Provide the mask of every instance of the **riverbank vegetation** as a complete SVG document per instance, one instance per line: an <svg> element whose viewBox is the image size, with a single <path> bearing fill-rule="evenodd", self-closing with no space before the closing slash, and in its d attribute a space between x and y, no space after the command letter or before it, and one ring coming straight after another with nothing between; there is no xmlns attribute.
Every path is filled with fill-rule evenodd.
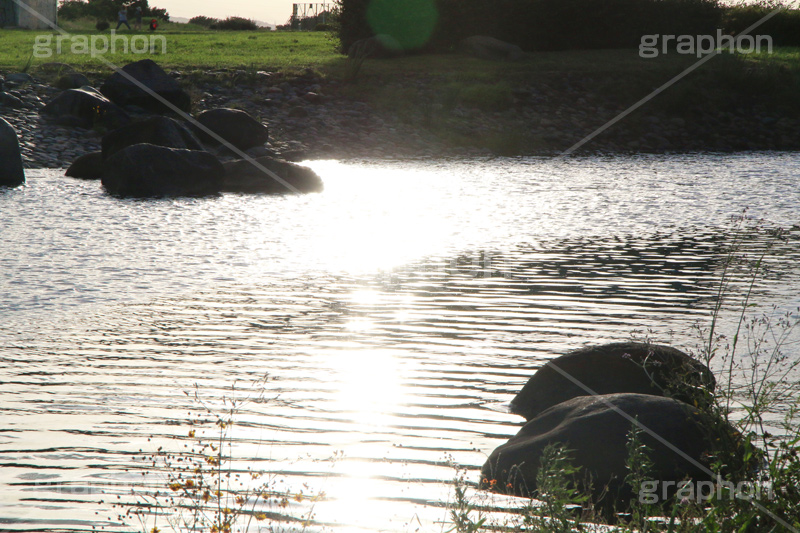
<svg viewBox="0 0 800 533"><path fill-rule="evenodd" d="M643 490L653 477L648 447L640 440L642 430L632 427L628 435L627 482L633 495L630 501L618 501L618 512L610 517L594 508L591 496L576 489L585 473L572 463L568 443L552 443L542 455L537 478L538 491L532 500L517 499L509 512L508 501L502 509L493 495L470 490L479 483L457 474L450 511L451 531L462 533L502 530L565 533L596 530L591 524L608 524L603 531L626 532L716 532L720 533L797 531L800 527L800 364L796 348L800 324L800 308L781 312L777 307L752 315L751 296L756 279L767 275L771 245L783 237L781 230L760 227L743 216L735 220L728 253L722 266L716 300L709 323L698 327L697 358L716 371L717 385L715 392L708 392L696 405L720 423L710 429L717 442L729 443L712 459L714 473L737 464L743 465L701 488L701 483L688 483L669 498ZM720 332L723 309L738 308L731 331ZM742 438L731 439L729 428L734 427Z"/></svg>

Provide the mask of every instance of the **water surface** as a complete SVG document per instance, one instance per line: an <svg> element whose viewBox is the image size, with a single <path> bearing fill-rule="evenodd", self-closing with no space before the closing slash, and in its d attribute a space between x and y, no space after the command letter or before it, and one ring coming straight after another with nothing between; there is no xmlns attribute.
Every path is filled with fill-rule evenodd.
<svg viewBox="0 0 800 533"><path fill-rule="evenodd" d="M231 195L202 199L120 200L105 195L98 183L67 179L59 172L31 171L27 187L0 192L0 318L0 530L128 530L111 502L138 502L167 483L162 463L150 467L140 459L161 447L174 453L190 450L197 437L212 438L221 397L256 395L249 384L267 374L266 402L249 402L240 409L233 434L237 469L267 470L278 489L326 495L318 501L295 498L274 511L297 517L314 516L312 529L383 531L442 531L456 464L464 466L471 481L488 453L519 429L521 419L502 409L544 360L586 344L648 337L692 351L700 340L692 326L707 324L731 242L734 215L766 220L743 239L746 258L731 267L738 288L746 285L748 269L770 244L753 297L760 309L797 307L800 221L800 156L768 153L745 155L443 161L313 163L327 185L322 194L279 197ZM780 226L790 229L785 240L775 241L768 230ZM723 325L733 322L736 301L726 304Z"/></svg>

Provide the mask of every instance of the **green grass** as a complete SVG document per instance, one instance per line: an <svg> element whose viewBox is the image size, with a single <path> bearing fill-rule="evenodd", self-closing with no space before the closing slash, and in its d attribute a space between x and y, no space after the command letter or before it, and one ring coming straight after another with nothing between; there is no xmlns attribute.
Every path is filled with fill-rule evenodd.
<svg viewBox="0 0 800 533"><path fill-rule="evenodd" d="M523 61L512 63L494 63L457 55L415 55L388 61L366 60L357 76L362 85L369 86L404 77L431 76L447 84L463 82L513 86L523 82L544 80L565 75L639 80L640 84L651 85L665 80L694 63L697 58L671 53L652 59L640 58L636 49L546 52L534 53ZM166 68L245 68L256 64L277 69L316 68L337 76L343 76L347 60L335 50L335 42L327 32L274 32L266 31L238 32L212 31L188 24L161 23L157 34L167 38L167 54L155 54L152 58ZM20 30L1 30L0 35L0 70L12 71L25 64L31 55L36 36L55 35L51 32ZM764 54L747 56L746 61L783 67L796 75L800 72L800 48L781 48L771 55ZM65 46L62 54L47 58L34 58L33 66L50 61L58 61L80 68L94 71L106 69L103 62L88 55L74 54ZM64 29L73 34L92 36L109 35L109 31L99 32L93 28L93 20L63 22ZM106 59L116 64L123 64L138 59L137 55L107 54ZM720 69L715 59L707 64L701 71L713 72ZM123 29L119 34L132 35L136 33ZM149 36L146 30L138 33Z"/></svg>
<svg viewBox="0 0 800 533"><path fill-rule="evenodd" d="M101 72L110 70L102 59L121 66L148 56L166 69L238 68L256 67L260 69L285 70L308 68L318 69L344 60L336 53L330 37L325 32L297 33L261 31L243 32L222 32L191 29L179 24L167 24L160 27L154 35L148 31L132 32L123 28L118 35L165 36L167 45L163 55L159 44L155 54L146 56L118 53L94 57L89 54L72 54L70 41L63 41L61 54L53 53L52 58L39 57L33 58L33 70L38 65L49 62L59 62L68 64L79 70L90 72ZM55 44L55 34L51 32L22 30L1 30L0 35L0 70L17 71L31 58L37 38L44 39L49 35ZM70 32L74 35L84 35L91 39L110 35L109 31L103 32L81 28Z"/></svg>

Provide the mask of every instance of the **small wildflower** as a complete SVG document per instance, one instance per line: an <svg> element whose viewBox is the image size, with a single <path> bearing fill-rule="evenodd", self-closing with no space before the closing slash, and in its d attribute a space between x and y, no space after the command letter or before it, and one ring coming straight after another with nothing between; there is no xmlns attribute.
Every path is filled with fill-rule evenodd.
<svg viewBox="0 0 800 533"><path fill-rule="evenodd" d="M176 482L170 484L169 487L172 491L177 491L181 489L183 485L180 483Z"/></svg>
<svg viewBox="0 0 800 533"><path fill-rule="evenodd" d="M195 430L190 430L192 431L189 431L188 435L190 438L194 438L196 434Z"/></svg>
<svg viewBox="0 0 800 533"><path fill-rule="evenodd" d="M300 494L295 495L294 500L299 503L303 501L304 498L302 493L298 493Z"/></svg>
<svg viewBox="0 0 800 533"><path fill-rule="evenodd" d="M260 513L255 515L256 520L261 521L266 520L267 517L265 513Z"/></svg>
<svg viewBox="0 0 800 533"><path fill-rule="evenodd" d="M151 533L160 533L161 530L159 528L155 527L153 527L150 532Z"/></svg>
<svg viewBox="0 0 800 533"><path fill-rule="evenodd" d="M242 506L240 505L244 505L245 501L245 498L242 496L237 496L235 500L236 504Z"/></svg>

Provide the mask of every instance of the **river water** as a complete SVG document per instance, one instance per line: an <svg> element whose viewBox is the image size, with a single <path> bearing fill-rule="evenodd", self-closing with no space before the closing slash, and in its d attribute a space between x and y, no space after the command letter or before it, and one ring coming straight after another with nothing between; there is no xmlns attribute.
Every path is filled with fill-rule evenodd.
<svg viewBox="0 0 800 533"><path fill-rule="evenodd" d="M164 501L171 478L185 457L220 434L213 420L237 397L234 426L228 426L234 469L249 487L266 480L278 498L266 510L301 522L253 521L252 530L443 531L458 464L473 483L487 454L518 430L521 420L503 408L543 361L585 344L647 337L692 351L701 340L696 328L707 326L739 215L748 217L740 258L730 269L739 296L764 246L770 246L754 289L755 312L795 309L800 303L800 204L800 155L764 154L431 161L325 161L312 163L327 185L323 194L279 197L232 195L201 199L121 200L104 195L99 183L71 180L58 171L30 171L27 187L0 192L0 531L83 530L130 531L141 526L124 511ZM734 297L723 305L723 329L734 322L737 302ZM166 520L149 514L146 524L168 530ZM776 227L789 229L783 241L772 238ZM265 473L255 482L247 469ZM159 450L172 455L147 459Z"/></svg>

